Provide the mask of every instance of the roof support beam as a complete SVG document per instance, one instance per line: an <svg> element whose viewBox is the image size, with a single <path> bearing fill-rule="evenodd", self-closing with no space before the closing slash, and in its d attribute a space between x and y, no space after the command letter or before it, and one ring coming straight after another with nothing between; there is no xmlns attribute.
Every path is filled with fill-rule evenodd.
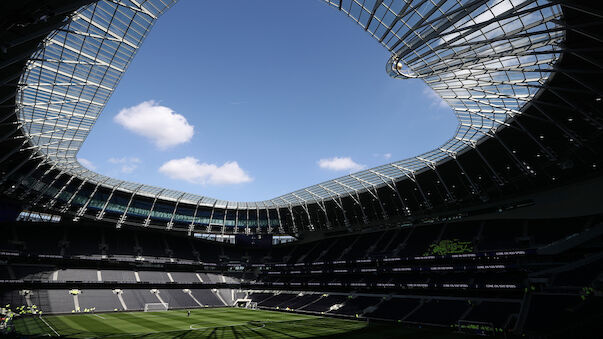
<svg viewBox="0 0 603 339"><path fill-rule="evenodd" d="M116 224L116 229L120 229L121 227L125 222L127 218L127 214L132 203L138 191L142 185L141 185L133 191L131 192L130 197L124 211L118 219L117 223Z"/></svg>

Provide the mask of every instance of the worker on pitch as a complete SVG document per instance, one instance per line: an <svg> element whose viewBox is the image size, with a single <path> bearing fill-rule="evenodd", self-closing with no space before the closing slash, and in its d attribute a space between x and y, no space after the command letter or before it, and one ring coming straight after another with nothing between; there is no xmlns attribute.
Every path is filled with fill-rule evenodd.
<svg viewBox="0 0 603 339"><path fill-rule="evenodd" d="M187 310L187 317L190 317L191 311L189 310Z"/></svg>

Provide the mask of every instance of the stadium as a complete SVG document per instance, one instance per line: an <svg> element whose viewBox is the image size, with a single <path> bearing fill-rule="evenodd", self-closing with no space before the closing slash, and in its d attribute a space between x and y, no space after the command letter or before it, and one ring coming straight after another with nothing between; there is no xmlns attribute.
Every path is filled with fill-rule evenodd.
<svg viewBox="0 0 603 339"><path fill-rule="evenodd" d="M343 176L264 201L246 202L229 201L111 178L83 167L75 157L152 26L176 0L6 0L0 4L0 278L1 333L11 337L90 337L335 338L467 338L477 336L504 338L599 338L603 319L603 6L596 1L496 0L325 0L325 11L335 11L353 21L390 54L384 69L396 82L419 78L451 107L459 123L453 137L432 151Z"/></svg>

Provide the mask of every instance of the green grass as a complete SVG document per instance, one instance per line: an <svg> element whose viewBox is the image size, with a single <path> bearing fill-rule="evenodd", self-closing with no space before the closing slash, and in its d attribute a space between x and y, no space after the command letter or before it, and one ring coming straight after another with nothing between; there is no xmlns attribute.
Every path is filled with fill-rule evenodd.
<svg viewBox="0 0 603 339"><path fill-rule="evenodd" d="M254 338L283 338L380 339L400 338L417 339L472 339L476 336L457 334L448 329L420 328L410 328L394 323L373 323L369 324L365 321L341 319L284 312L230 308L209 308L192 310L189 318L184 310L160 312L129 312L90 314L56 315L42 316L46 323L36 316L15 319L14 325L19 337L24 336L56 336L51 327L61 336L72 338L129 338L138 337L158 339L181 338L249 339Z"/></svg>
<svg viewBox="0 0 603 339"><path fill-rule="evenodd" d="M104 337L109 338L126 338L142 336L147 338L307 338L325 336L358 330L367 326L366 322L351 320L329 318L291 313L230 308L192 310L189 318L184 310L161 312L130 312L42 316L48 325L36 317L23 318L15 320L15 330L22 335L56 336L51 327L62 336L77 338Z"/></svg>

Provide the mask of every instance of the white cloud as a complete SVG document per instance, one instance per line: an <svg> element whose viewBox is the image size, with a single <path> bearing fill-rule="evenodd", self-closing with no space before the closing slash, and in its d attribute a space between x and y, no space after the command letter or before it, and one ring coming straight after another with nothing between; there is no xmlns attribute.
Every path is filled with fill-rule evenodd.
<svg viewBox="0 0 603 339"><path fill-rule="evenodd" d="M326 169L334 171L358 171L363 169L366 166L355 162L349 157L332 157L334 158L321 159L317 162L320 168Z"/></svg>
<svg viewBox="0 0 603 339"><path fill-rule="evenodd" d="M481 12L476 17L463 23L462 25L458 26L455 25L450 27L443 32L439 41L439 45L444 44L456 38L466 31L458 31L459 29L477 25L490 20L500 15L512 10L517 6L527 0L504 0L500 1L490 0L487 7L479 7L474 14ZM495 29L499 27L499 23L493 22L482 28L482 32L500 33L500 30ZM508 25L505 30L508 31L521 27L521 21L517 20L511 23L507 20L503 25ZM456 42L464 42L468 39L465 37ZM457 32L449 33L456 30Z"/></svg>
<svg viewBox="0 0 603 339"><path fill-rule="evenodd" d="M89 160L84 158L77 158L77 160L81 165L90 170L96 170L96 166Z"/></svg>
<svg viewBox="0 0 603 339"><path fill-rule="evenodd" d="M373 156L378 158L382 158L386 160L389 160L392 156L392 154L390 153L373 153Z"/></svg>
<svg viewBox="0 0 603 339"><path fill-rule="evenodd" d="M439 40L439 45L442 45L449 42L450 41L455 39L461 35L462 33L462 31L458 31L460 32L448 33L449 32L444 32ZM456 29L456 27L452 26L450 28L445 31L451 31Z"/></svg>
<svg viewBox="0 0 603 339"><path fill-rule="evenodd" d="M114 118L114 121L134 133L145 137L151 140L159 149L166 149L173 146L190 141L194 133L194 126L190 125L185 117L180 114L175 113L171 108L160 105L154 101L150 100L131 107L122 109Z"/></svg>
<svg viewBox="0 0 603 339"><path fill-rule="evenodd" d="M141 162L140 158L134 157L123 157L121 158L109 158L108 161L109 163L121 165L120 171L127 174L131 173L136 169L138 168L138 164L142 163Z"/></svg>
<svg viewBox="0 0 603 339"><path fill-rule="evenodd" d="M448 108L450 107L448 103L441 98L435 91L428 87L424 87L423 93L431 102L430 106L432 106L440 108Z"/></svg>
<svg viewBox="0 0 603 339"><path fill-rule="evenodd" d="M165 163L159 168L159 172L164 174L173 179L184 180L191 183L206 185L207 184L215 185L228 184L236 184L248 182L254 180L242 169L241 169L236 161L229 161L220 166L213 164L201 163L198 159L189 156L184 158L171 160Z"/></svg>

